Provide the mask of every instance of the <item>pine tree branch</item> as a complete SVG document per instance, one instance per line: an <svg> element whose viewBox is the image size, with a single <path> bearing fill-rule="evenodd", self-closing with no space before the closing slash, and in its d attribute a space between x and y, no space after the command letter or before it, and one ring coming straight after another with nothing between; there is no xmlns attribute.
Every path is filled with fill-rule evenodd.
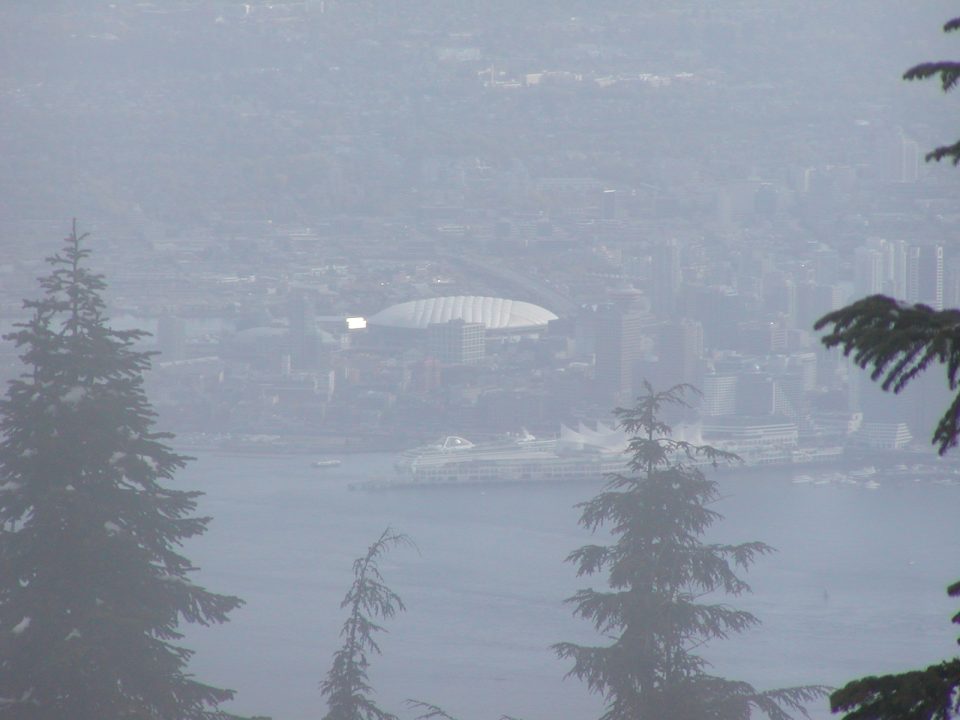
<svg viewBox="0 0 960 720"><path fill-rule="evenodd" d="M943 92L950 92L960 80L960 63L952 61L942 61L938 62L925 62L909 68L903 75L904 80L921 80L939 76ZM954 166L960 164L960 141L949 145L940 146L925 155L925 160L938 162L944 158L952 158ZM943 27L943 32L950 33L960 28L960 16L947 21Z"/></svg>
<svg viewBox="0 0 960 720"><path fill-rule="evenodd" d="M344 644L334 655L332 666L326 677L320 684L321 694L327 698L328 711L324 720L397 720L395 716L380 709L369 696L373 691L368 681L369 653L380 654L380 649L373 635L386 630L372 618L388 618L405 609L402 599L384 584L378 562L388 549L401 545L417 548L409 537L388 527L381 534L377 540L368 547L367 552L353 562L354 580L341 603L341 608L349 608L349 615L341 630L341 636L345 638Z"/></svg>
<svg viewBox="0 0 960 720"><path fill-rule="evenodd" d="M431 720L434 718L438 718L442 720L457 720L459 719L449 714L439 706L426 702L413 699L408 699L405 704L412 709L423 711L422 713L416 716L414 720Z"/></svg>
<svg viewBox="0 0 960 720"><path fill-rule="evenodd" d="M957 391L960 380L960 310L936 310L921 304L910 306L883 295L873 295L819 318L814 328L819 331L829 325L834 326L821 340L826 347L840 347L860 368L871 368L871 380L880 380L883 390L898 393L934 362L945 365L949 390ZM938 424L932 441L942 455L957 444L957 437L960 432L960 394L950 405Z"/></svg>
<svg viewBox="0 0 960 720"><path fill-rule="evenodd" d="M948 720L960 712L960 658L929 666L925 669L890 675L865 677L851 682L833 693L830 697L831 710L835 713L844 712L843 720Z"/></svg>

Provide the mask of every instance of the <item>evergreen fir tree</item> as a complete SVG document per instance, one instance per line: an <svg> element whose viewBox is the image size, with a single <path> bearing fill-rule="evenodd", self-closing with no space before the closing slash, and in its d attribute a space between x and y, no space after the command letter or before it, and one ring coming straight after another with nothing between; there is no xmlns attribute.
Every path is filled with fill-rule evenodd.
<svg viewBox="0 0 960 720"><path fill-rule="evenodd" d="M955 394L936 427L932 439L941 456L958 445L960 431L960 309L935 310L923 304L910 305L883 295L873 295L821 317L815 325L816 331L832 326L821 342L828 347L839 347L861 368L871 370L871 380L881 381L883 389L897 393L932 365L944 366L949 390ZM960 716L960 658L954 658L923 669L853 680L832 694L830 700L832 712L845 712L844 720L945 720ZM903 77L908 80L939 77L944 92L950 92L960 80L960 63L952 61L922 63L907 70ZM960 145L960 141L950 145L938 147L926 155L927 162L951 157L954 165L960 164ZM945 33L960 30L960 18L953 18L944 25ZM950 597L960 597L960 582L955 582L946 589ZM960 623L959 613L953 616L953 623Z"/></svg>
<svg viewBox="0 0 960 720"><path fill-rule="evenodd" d="M883 295L872 295L821 317L814 326L816 331L832 325L831 329L821 340L828 347L839 347L861 368L871 368L871 380L881 380L883 389L899 393L916 377L932 364L945 365L950 391L956 391L960 385L960 310L952 309L938 311L922 304L910 305ZM960 394L956 394L938 424L932 439L941 456L957 444L960 433Z"/></svg>
<svg viewBox="0 0 960 720"><path fill-rule="evenodd" d="M396 720L396 716L381 709L372 699L373 691L368 681L369 654L380 654L380 648L373 636L385 629L376 622L376 618L389 619L405 608L401 598L385 585L379 567L379 561L387 550L397 545L413 545L408 537L387 528L368 549L365 555L356 559L353 564L354 580L340 607L349 608L349 615L340 632L345 644L334 653L331 669L320 685L322 695L327 698L328 710L324 720Z"/></svg>
<svg viewBox="0 0 960 720"><path fill-rule="evenodd" d="M103 277L86 268L87 251L75 225L61 252L47 259L53 271L41 280L42 298L23 303L32 316L4 339L14 341L28 370L11 384L0 406L0 714L12 720L207 720L230 717L216 708L234 692L201 684L185 671L192 652L177 644L179 620L206 625L223 622L241 600L209 592L189 580L195 567L175 550L184 540L203 533L209 518L192 516L199 493L171 489L163 485L188 461L163 443L172 436L152 431L155 416L143 390L143 372L149 368L149 354L133 349L142 332L111 330L105 318Z"/></svg>
<svg viewBox="0 0 960 720"><path fill-rule="evenodd" d="M960 80L960 63L953 61L939 61L935 62L925 62L910 68L904 73L903 78L907 80L926 79L933 77L939 77L944 92L950 92ZM939 161L944 158L951 158L954 165L960 164L960 140L950 145L937 147L926 155L926 161ZM943 27L944 32L949 33L960 29L960 16L947 21Z"/></svg>
<svg viewBox="0 0 960 720"><path fill-rule="evenodd" d="M960 310L952 309L937 311L923 305L909 305L882 295L875 295L860 300L825 316L816 323L815 329L833 326L821 340L828 348L837 346L861 368L870 369L872 380L881 382L883 389L897 394L932 364L945 366L948 385L955 395L935 429L932 440L941 456L957 445L960 438L960 322ZM845 713L844 720L945 720L960 716L960 658L954 658L919 670L863 678L849 682L830 696L831 710ZM960 597L960 582L955 582L946 589L950 597ZM959 613L953 616L953 623L960 623Z"/></svg>
<svg viewBox="0 0 960 720"><path fill-rule="evenodd" d="M660 419L665 406L686 404L682 396L689 386L679 386L657 393L645 382L645 393L633 408L615 410L621 426L631 435L629 474L613 474L602 493L582 504L581 525L595 532L605 527L616 540L612 545L585 545L568 555L581 576L605 573L609 591L583 589L570 598L575 614L593 622L597 632L614 639L611 645L589 647L566 642L553 646L559 657L574 661L570 674L586 682L591 691L602 694L608 703L602 720L661 720L744 719L756 708L777 720L790 717L789 710L805 713L803 704L825 693L825 689L813 686L758 693L750 684L709 675L707 662L695 652L703 643L745 630L759 623L753 615L718 602L702 602L703 595L718 592L739 596L750 588L736 573L772 549L759 541L735 545L703 543L702 534L722 516L707 507L719 497L716 483L706 478L698 465L735 461L736 456L716 449L671 439L671 428Z"/></svg>
<svg viewBox="0 0 960 720"><path fill-rule="evenodd" d="M933 364L946 368L947 383L954 396L934 431L932 441L941 456L957 445L960 431L960 309L935 310L922 304L910 305L883 295L872 295L826 315L818 320L813 329L820 330L832 326L821 340L828 347L838 347L863 369L870 369L870 379L881 382L883 389L898 393ZM844 720L944 720L960 716L960 658L953 658L923 669L853 680L829 696L832 712L845 712ZM907 81L939 77L944 92L951 92L960 80L960 63L951 61L921 63L907 70L903 76ZM936 148L927 154L927 161L951 158L956 166L960 161L960 142ZM945 33L960 29L960 18L952 18L942 27ZM960 581L946 588L950 597L960 597ZM953 623L960 623L959 613L953 616Z"/></svg>

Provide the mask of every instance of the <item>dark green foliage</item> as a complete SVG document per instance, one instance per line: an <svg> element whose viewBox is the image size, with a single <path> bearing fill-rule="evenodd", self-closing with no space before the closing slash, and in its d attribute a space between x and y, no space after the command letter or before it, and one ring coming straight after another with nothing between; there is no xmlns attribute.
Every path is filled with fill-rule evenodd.
<svg viewBox="0 0 960 720"><path fill-rule="evenodd" d="M205 625L226 621L228 613L242 604L238 598L212 594L188 579L196 568L175 549L185 540L203 533L209 519L192 516L199 493L168 489L164 485L188 460L162 443L171 436L151 431L155 416L141 386L150 355L132 349L141 332L111 330L104 315L103 278L86 269L88 251L74 228L62 251L48 260L53 272L40 280L43 296L24 305L33 315L10 335L29 371L12 383L0 404L0 696L0 715L11 720L192 720L230 717L215 708L234 693L197 682L184 670L193 652L176 644L180 619Z"/></svg>
<svg viewBox="0 0 960 720"><path fill-rule="evenodd" d="M910 68L904 73L903 78L907 80L924 79L939 76L943 92L950 92L960 80L960 63L949 61L941 61L939 62L925 62ZM960 164L960 141L950 145L937 147L926 155L926 160L939 161L946 157L952 159L954 165ZM960 18L954 18L947 22L943 28L944 32L952 32L960 28Z"/></svg>
<svg viewBox="0 0 960 720"><path fill-rule="evenodd" d="M960 687L960 659L956 658L921 670L877 677L868 677L851 682L831 696L831 709L835 712L849 712L843 717L847 720L946 720L957 716L960 706L957 692Z"/></svg>
<svg viewBox="0 0 960 720"><path fill-rule="evenodd" d="M945 365L950 390L956 391L960 382L960 310L953 309L938 311L924 305L908 305L882 295L873 295L828 314L816 322L816 331L832 324L830 332L821 339L827 347L838 346L862 368L871 368L871 379L882 380L882 388L897 393L932 363ZM941 456L956 445L960 427L960 394L957 394L938 423L932 442L938 445Z"/></svg>
<svg viewBox="0 0 960 720"><path fill-rule="evenodd" d="M334 653L332 666L325 680L320 685L322 694L327 698L328 710L324 720L396 720L396 716L380 709L370 697L373 693L368 676L370 653L380 654L380 649L374 638L375 633L385 630L374 619L388 619L405 608L401 598L384 584L379 568L379 560L388 549L397 545L413 545L408 537L387 528L369 548L365 555L355 560L353 565L354 581L341 604L341 608L349 608L349 615L340 632L345 644Z"/></svg>
<svg viewBox="0 0 960 720"><path fill-rule="evenodd" d="M748 684L708 675L706 661L694 652L706 642L746 630L759 622L752 614L718 602L705 602L701 598L712 593L738 595L750 589L736 573L773 549L759 541L734 545L703 543L701 537L721 516L708 506L719 498L716 482L706 479L699 466L738 461L736 456L708 447L671 439L671 428L659 419L665 406L684 405L683 394L691 388L681 385L659 393L645 383L645 393L633 408L616 410L621 425L630 434L631 474L613 474L601 494L582 504L581 525L595 532L605 527L617 540L611 545L587 545L572 552L567 560L576 564L579 575L605 574L609 591L583 589L570 598L575 614L592 621L598 632L614 641L611 645L590 647L563 642L553 646L559 657L574 660L570 674L586 682L591 691L602 694L608 703L602 720L748 719L752 707L777 720L788 718L791 709L804 713L803 703L825 694L822 687L804 687L761 693Z"/></svg>
<svg viewBox="0 0 960 720"><path fill-rule="evenodd" d="M947 720L960 714L960 657L921 670L877 677L868 677L853 681L835 692L830 699L832 712L850 711L844 716L845 720ZM948 588L948 594L952 597L960 597L960 583L955 583ZM953 623L960 624L960 612L951 619Z"/></svg>
<svg viewBox="0 0 960 720"><path fill-rule="evenodd" d="M960 394L958 388L960 369L960 309L937 311L922 304L908 305L883 295L874 295L830 313L816 322L815 330L833 326L821 341L828 347L838 346L862 368L870 368L873 381L881 380L883 389L898 393L933 363L945 366L949 390L956 394L937 425L932 440L941 456L957 445L960 434ZM833 712L845 712L844 720L944 720L960 715L960 659L956 658L919 670L855 680L833 693L830 699ZM930 62L911 67L903 76L909 80L939 76L944 93L952 90L960 79L960 62ZM960 141L952 145L939 147L926 156L928 161L951 157L955 166L960 162ZM960 30L960 17L945 23L944 32ZM960 582L947 588L952 597L960 596ZM960 622L960 613L952 621Z"/></svg>
<svg viewBox="0 0 960 720"><path fill-rule="evenodd" d="M830 698L832 712L845 712L844 720L947 720L960 716L960 658L955 658L918 670L880 676L871 676L852 681L832 694ZM952 597L960 597L960 581L948 587L948 594ZM952 617L952 623L960 624L960 612Z"/></svg>

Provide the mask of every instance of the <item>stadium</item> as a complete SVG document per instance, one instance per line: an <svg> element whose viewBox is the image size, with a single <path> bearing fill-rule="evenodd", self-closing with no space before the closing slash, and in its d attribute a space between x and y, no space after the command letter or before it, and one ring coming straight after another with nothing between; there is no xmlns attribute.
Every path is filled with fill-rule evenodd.
<svg viewBox="0 0 960 720"><path fill-rule="evenodd" d="M488 336L501 336L538 334L544 331L550 321L558 319L556 315L543 307L527 302L493 297L471 296L448 296L414 300L391 306L368 318L367 325L371 332L399 337L427 330L431 325L446 324L452 321L462 321L468 324L482 324Z"/></svg>

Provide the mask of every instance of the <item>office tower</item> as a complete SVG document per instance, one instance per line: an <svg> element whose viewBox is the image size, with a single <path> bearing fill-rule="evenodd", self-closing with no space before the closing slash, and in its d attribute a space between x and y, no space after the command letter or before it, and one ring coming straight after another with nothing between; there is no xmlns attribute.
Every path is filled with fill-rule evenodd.
<svg viewBox="0 0 960 720"><path fill-rule="evenodd" d="M666 380L668 386L685 383L700 387L703 379L703 328L701 323L690 319L684 319L678 322L668 322L660 327L658 337L657 353L662 369L660 376Z"/></svg>
<svg viewBox="0 0 960 720"><path fill-rule="evenodd" d="M892 277L893 286L891 293L893 297L904 300L907 296L908 258L909 244L902 240L896 240L891 243L893 260Z"/></svg>
<svg viewBox="0 0 960 720"><path fill-rule="evenodd" d="M762 281L763 312L768 316L772 315L786 318L786 326L795 327L797 312L797 304L796 285L792 277L783 272L774 271L763 274Z"/></svg>
<svg viewBox="0 0 960 720"><path fill-rule="evenodd" d="M737 412L737 376L731 375L707 374L703 379L701 404L700 409L703 416L711 417L732 415Z"/></svg>
<svg viewBox="0 0 960 720"><path fill-rule="evenodd" d="M796 288L796 300L797 304L796 327L810 330L818 319L842 306L842 291L840 285L825 285L812 282L798 284Z"/></svg>
<svg viewBox="0 0 960 720"><path fill-rule="evenodd" d="M820 245L813 253L812 262L813 260L814 280L819 283L829 285L838 282L840 264L839 253L834 249L825 245Z"/></svg>
<svg viewBox="0 0 960 720"><path fill-rule="evenodd" d="M916 183L919 175L919 167L920 151L918 143L914 140L905 138L901 138L900 149L900 162L899 183Z"/></svg>
<svg viewBox="0 0 960 720"><path fill-rule="evenodd" d="M485 326L481 323L468 323L461 319L454 319L444 323L431 323L427 329L427 355L442 363L453 364L478 364L485 356Z"/></svg>
<svg viewBox="0 0 960 720"><path fill-rule="evenodd" d="M944 307L953 308L960 307L960 257L952 257L945 262L944 273L944 293L943 297Z"/></svg>
<svg viewBox="0 0 960 720"><path fill-rule="evenodd" d="M731 347L747 355L764 355L786 352L789 333L783 321L753 320L739 322Z"/></svg>
<svg viewBox="0 0 960 720"><path fill-rule="evenodd" d="M817 386L818 380L818 360L816 352L806 352L802 353L795 353L790 356L787 362L789 369L795 370L802 380L803 391L806 393L813 391Z"/></svg>
<svg viewBox="0 0 960 720"><path fill-rule="evenodd" d="M287 304L289 327L289 338L292 364L293 368L299 370L309 366L316 360L318 338L313 299L302 291L296 291L291 296Z"/></svg>
<svg viewBox="0 0 960 720"><path fill-rule="evenodd" d="M739 339L739 322L746 313L744 298L731 288L724 286L694 286L687 289L689 312L690 316L702 324L704 335L704 347L712 350L731 349L737 347Z"/></svg>
<svg viewBox="0 0 960 720"><path fill-rule="evenodd" d="M672 318L676 314L678 305L678 298L681 282L681 259L679 246L675 238L656 245L653 249L651 257L651 302L653 311L657 318L663 320Z"/></svg>
<svg viewBox="0 0 960 720"><path fill-rule="evenodd" d="M652 326L652 318L642 305L626 302L622 301L602 306L596 310L595 361L595 378L598 389L603 394L614 397L617 402L631 402L638 389L633 387L634 364L646 355L650 347L649 332Z"/></svg>
<svg viewBox="0 0 960 720"><path fill-rule="evenodd" d="M905 298L907 294L909 263L908 256L910 248L908 244L902 240L890 241L883 238L868 238L862 246L879 254L881 259L880 282L880 292L901 299Z"/></svg>
<svg viewBox="0 0 960 720"><path fill-rule="evenodd" d="M868 247L857 247L854 253L854 293L857 298L863 297L883 292L883 254L878 250Z"/></svg>
<svg viewBox="0 0 960 720"><path fill-rule="evenodd" d="M943 284L944 262L944 248L940 245L930 245L923 248L921 254L921 262L919 274L920 278L920 288L919 295L920 301L925 303L937 310L943 310Z"/></svg>
<svg viewBox="0 0 960 720"><path fill-rule="evenodd" d="M776 400L775 383L769 375L758 370L741 374L737 378L736 396L737 400L737 414L749 416L762 416L774 414L777 405Z"/></svg>
<svg viewBox="0 0 960 720"><path fill-rule="evenodd" d="M880 283L882 292L889 295L893 293L894 287L894 275L895 253L894 245L883 238L873 237L867 239L864 243L864 247L868 248L877 252L881 258Z"/></svg>
<svg viewBox="0 0 960 720"><path fill-rule="evenodd" d="M791 356L784 367L779 368L773 376L775 384L775 405L774 414L781 415L799 421L808 415L810 411L809 390L811 390L816 379L816 356L809 352L809 357L814 361L810 364L807 357L800 361Z"/></svg>
<svg viewBox="0 0 960 720"><path fill-rule="evenodd" d="M943 309L944 254L942 246L934 244L910 247L908 254L907 289L907 295L906 299L910 302L925 304L937 310Z"/></svg>

